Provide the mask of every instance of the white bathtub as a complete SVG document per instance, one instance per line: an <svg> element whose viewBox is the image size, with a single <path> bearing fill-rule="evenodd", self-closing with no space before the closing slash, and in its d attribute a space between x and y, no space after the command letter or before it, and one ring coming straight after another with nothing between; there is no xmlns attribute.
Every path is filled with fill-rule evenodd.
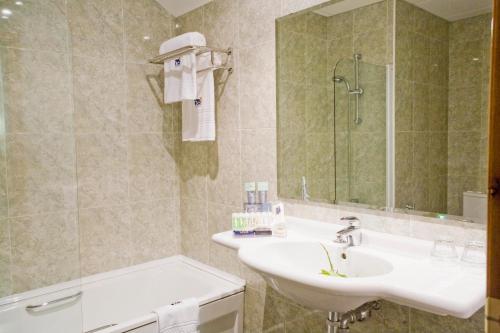
<svg viewBox="0 0 500 333"><path fill-rule="evenodd" d="M243 317L244 281L233 276L183 256L176 256L168 258L92 276L0 299L0 333L80 333L84 332L115 333L121 332L156 333L156 319L151 310L185 298L196 297L200 304L200 329L202 333L243 333ZM27 307L62 298L67 296L68 299L34 309L27 309Z"/></svg>

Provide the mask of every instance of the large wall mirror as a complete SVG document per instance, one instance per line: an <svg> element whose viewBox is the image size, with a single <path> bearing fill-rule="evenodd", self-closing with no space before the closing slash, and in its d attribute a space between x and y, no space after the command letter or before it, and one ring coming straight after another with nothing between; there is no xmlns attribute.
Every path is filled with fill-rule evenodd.
<svg viewBox="0 0 500 333"><path fill-rule="evenodd" d="M280 197L322 202L401 210L414 213L452 217L484 224L486 213L487 147L491 0L424 1L412 0L355 1L329 1L322 6L277 19L277 63L278 189Z"/></svg>

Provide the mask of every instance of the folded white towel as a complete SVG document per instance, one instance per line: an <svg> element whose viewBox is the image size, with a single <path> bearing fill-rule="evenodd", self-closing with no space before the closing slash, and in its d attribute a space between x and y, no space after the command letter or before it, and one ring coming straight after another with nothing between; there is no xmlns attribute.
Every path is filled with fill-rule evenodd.
<svg viewBox="0 0 500 333"><path fill-rule="evenodd" d="M197 78L197 98L193 101L188 100L182 102L182 141L214 141L216 137L214 81L213 71L209 69L198 73ZM210 67L210 53L199 55L198 61L202 69Z"/></svg>
<svg viewBox="0 0 500 333"><path fill-rule="evenodd" d="M160 47L160 54L161 54L173 51L189 46L206 46L206 40L203 34L196 32L188 32L175 37L168 40L162 43Z"/></svg>
<svg viewBox="0 0 500 333"><path fill-rule="evenodd" d="M194 100L197 95L197 68L195 51L165 62L164 67L165 80L164 99L165 103L172 103L184 100ZM206 42L205 37L201 34L197 32L189 32L165 41L160 47L160 54L177 50L187 46L205 46Z"/></svg>
<svg viewBox="0 0 500 333"><path fill-rule="evenodd" d="M157 316L158 328L158 333L198 333L199 319L199 305L197 299L193 298L189 298L154 310Z"/></svg>

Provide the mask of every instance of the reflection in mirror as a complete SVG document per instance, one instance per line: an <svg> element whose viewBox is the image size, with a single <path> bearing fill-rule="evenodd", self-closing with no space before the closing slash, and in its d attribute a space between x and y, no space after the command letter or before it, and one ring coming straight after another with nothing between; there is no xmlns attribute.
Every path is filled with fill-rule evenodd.
<svg viewBox="0 0 500 333"><path fill-rule="evenodd" d="M487 140L489 69L491 1L466 1L464 8L449 8L444 10L437 5L438 0L433 0L423 9L404 1L396 1L396 28L395 141L396 145L395 166L396 173L395 199L396 207L463 216L484 223L486 215ZM481 7L481 2L489 6Z"/></svg>
<svg viewBox="0 0 500 333"><path fill-rule="evenodd" d="M374 4L359 8L341 3L279 19L277 23L278 101L278 161L279 193L281 197L303 199L334 203L357 203L386 207L386 66L392 63L392 7L389 1L381 1Z"/></svg>
<svg viewBox="0 0 500 333"><path fill-rule="evenodd" d="M411 213L429 212L431 216L459 216L469 221L484 223L486 214L487 142L491 0L460 1L461 6L439 6L440 0L423 2L415 0L402 1L345 0L330 1L327 5L277 19L277 64L278 188L280 197L401 210Z"/></svg>

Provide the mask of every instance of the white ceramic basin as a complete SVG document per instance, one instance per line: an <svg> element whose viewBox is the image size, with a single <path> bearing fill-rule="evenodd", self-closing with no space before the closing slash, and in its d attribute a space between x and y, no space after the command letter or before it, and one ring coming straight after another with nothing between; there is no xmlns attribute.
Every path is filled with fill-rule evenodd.
<svg viewBox="0 0 500 333"><path fill-rule="evenodd" d="M433 242L362 229L362 245L347 249L347 261L340 260L340 245L332 242L337 232L345 226L325 223L293 217L287 217L288 236L284 238L272 237L235 237L231 231L214 234L211 238L219 244L238 251L240 260L254 270L260 273L272 288L302 304L315 309L343 312L351 310L368 301L382 299L441 315L450 315L461 318L468 318L485 305L486 280L485 265L471 267L458 261L443 261L433 259L430 255ZM330 253L334 269L348 277L328 276L320 274L321 269L330 270L328 259L320 244L324 244ZM459 254L463 249L458 247Z"/></svg>
<svg viewBox="0 0 500 333"><path fill-rule="evenodd" d="M282 294L293 299L299 303L315 309L343 312L354 309L364 303L378 298L371 291L369 286L374 282L373 278L390 273L393 269L391 263L381 257L375 256L356 248L344 248L331 242L309 241L289 241L283 242L271 243L253 247L247 247L240 249L239 254L241 261L262 275L273 288Z"/></svg>

